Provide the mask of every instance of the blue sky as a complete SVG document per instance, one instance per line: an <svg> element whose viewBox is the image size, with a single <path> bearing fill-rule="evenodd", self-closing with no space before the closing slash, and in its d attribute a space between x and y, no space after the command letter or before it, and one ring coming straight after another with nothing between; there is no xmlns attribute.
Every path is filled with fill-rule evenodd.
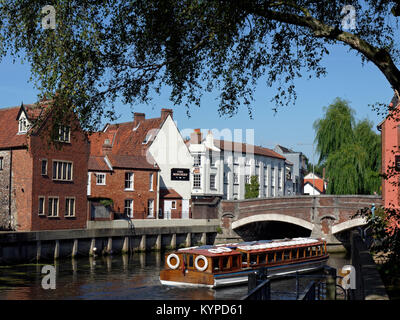
<svg viewBox="0 0 400 320"><path fill-rule="evenodd" d="M355 111L356 120L367 118L373 122L375 127L382 119L367 105L376 102L390 102L393 92L385 78L374 65L369 63L362 67L361 58L346 48L338 45L329 48L330 54L321 62L327 67L327 76L320 79L314 78L310 80L300 79L296 81L297 100L295 105L279 108L276 115L272 109L274 105L270 102L270 97L274 94L273 89L264 86L265 79L260 79L253 104L253 121L249 118L247 108L243 107L233 118L219 117L218 112L217 92L205 95L202 100L200 108L192 107L190 111L191 117L187 118L185 106L174 106L168 99L168 89L164 90L160 96L154 95L153 102L149 105L138 105L133 108L117 103L117 111L120 115L119 122L131 121L133 112L146 112L146 118L159 117L161 108L172 108L174 112L174 117L180 130L199 128L205 131L209 129L215 129L219 130L228 129L232 131L236 129L242 130L243 134L242 139L246 143L246 129L254 129L254 144L272 148L278 144L303 152L312 161L312 145L315 133L313 129L313 124L315 120L323 116L323 107L330 105L337 96L349 101L351 106ZM28 82L30 75L30 69L28 64L21 64L19 60L13 65L11 57L6 57L0 64L0 108L19 105L22 101L27 104L35 101L37 93L32 83Z"/></svg>

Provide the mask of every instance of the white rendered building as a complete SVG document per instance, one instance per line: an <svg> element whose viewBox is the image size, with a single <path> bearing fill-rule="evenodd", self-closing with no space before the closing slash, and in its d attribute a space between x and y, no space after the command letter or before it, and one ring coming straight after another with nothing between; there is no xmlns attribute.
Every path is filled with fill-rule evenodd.
<svg viewBox="0 0 400 320"><path fill-rule="evenodd" d="M205 139L202 139L202 135L200 129L196 129L187 143L194 160L194 163L191 175L192 187L192 197L213 196L220 196L225 199L230 200L238 200L245 199L245 184L250 182L251 176L257 176L259 183L259 198L283 196L285 193L285 182L286 178L285 171L285 157L269 149L248 144L214 139L213 134L209 131Z"/></svg>

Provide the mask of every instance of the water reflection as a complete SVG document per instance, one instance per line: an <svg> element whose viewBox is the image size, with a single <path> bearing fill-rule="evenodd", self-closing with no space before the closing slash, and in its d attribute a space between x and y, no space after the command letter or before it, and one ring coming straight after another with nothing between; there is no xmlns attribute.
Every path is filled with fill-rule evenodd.
<svg viewBox="0 0 400 320"><path fill-rule="evenodd" d="M141 299L164 300L198 300L221 299L233 300L238 299L247 293L247 286L240 286L224 288L216 290L204 288L182 288L162 286L159 281L159 273L164 265L164 254L159 252L137 253L133 255L84 257L57 261L54 265L57 273L55 290L42 290L41 283L43 276L41 270L44 264L28 264L12 266L0 266L0 299L32 300L37 299ZM294 289L294 279L278 280L272 286L272 290L281 291L289 291ZM334 267L339 268L349 263L349 259L342 254L335 254L330 256L328 264ZM273 297L277 299L292 299L288 295Z"/></svg>

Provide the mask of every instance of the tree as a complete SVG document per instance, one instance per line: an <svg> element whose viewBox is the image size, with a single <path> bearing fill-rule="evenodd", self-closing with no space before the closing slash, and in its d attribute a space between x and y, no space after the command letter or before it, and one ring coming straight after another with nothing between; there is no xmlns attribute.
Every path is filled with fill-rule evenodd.
<svg viewBox="0 0 400 320"><path fill-rule="evenodd" d="M381 149L380 136L372 130L373 126L371 122L365 119L356 123L354 116L354 110L352 110L347 101L337 98L334 103L324 108L325 114L323 118L315 121L314 126L316 133L317 150L320 154L319 165L326 167L326 175L329 181L327 191L330 194L372 194L380 191L381 178L379 173L381 162Z"/></svg>
<svg viewBox="0 0 400 320"><path fill-rule="evenodd" d="M259 184L258 177L256 176L251 176L250 179L250 184L245 183L245 199L249 199L256 198L259 196Z"/></svg>
<svg viewBox="0 0 400 320"><path fill-rule="evenodd" d="M327 45L342 44L361 55L363 62L371 62L380 70L394 90L400 90L400 72L396 65L399 61L398 29L395 23L400 14L400 6L396 1L376 0L317 1L301 0L297 1L249 0L232 1L228 0L140 0L132 1L110 0L105 1L93 0L74 1L62 0L54 2L55 16L41 9L49 3L43 0L5 0L0 3L0 56L10 53L16 58L23 54L32 67L32 80L44 96L57 94L54 105L61 109L73 108L78 114L84 127L95 127L103 116L114 118L113 105L117 98L128 104L148 102L151 90L158 92L164 84L171 88L170 100L177 105L199 105L202 92L219 89L219 110L221 114L234 115L243 103L251 113L251 104L257 79L266 75L266 86L278 85L277 92L271 99L278 105L286 105L296 99L294 80L305 75L319 77L327 73L321 61L328 52ZM356 14L356 30L346 29L346 22L354 10ZM46 19L55 20L55 29L43 29L42 20L47 28Z"/></svg>

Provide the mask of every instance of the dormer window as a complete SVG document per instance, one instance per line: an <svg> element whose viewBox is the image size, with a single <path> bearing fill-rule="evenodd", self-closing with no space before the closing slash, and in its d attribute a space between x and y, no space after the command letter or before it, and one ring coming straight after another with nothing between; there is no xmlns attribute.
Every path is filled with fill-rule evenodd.
<svg viewBox="0 0 400 320"><path fill-rule="evenodd" d="M29 123L25 116L23 115L22 114L19 120L19 124L18 133L23 134L27 132L28 131Z"/></svg>
<svg viewBox="0 0 400 320"><path fill-rule="evenodd" d="M145 138L142 143L143 144L147 144L151 138L152 136L152 134L147 134Z"/></svg>

